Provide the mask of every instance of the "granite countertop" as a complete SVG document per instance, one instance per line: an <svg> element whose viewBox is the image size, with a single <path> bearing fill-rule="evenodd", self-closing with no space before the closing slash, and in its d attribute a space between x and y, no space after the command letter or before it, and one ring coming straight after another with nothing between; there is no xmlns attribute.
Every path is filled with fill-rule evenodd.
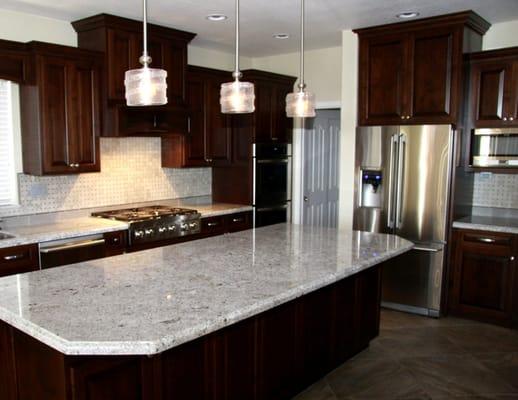
<svg viewBox="0 0 518 400"><path fill-rule="evenodd" d="M468 229L486 231L508 233L518 234L518 218L506 218L490 216L480 216L472 215L474 216L465 217L453 222L453 227L456 228Z"/></svg>
<svg viewBox="0 0 518 400"><path fill-rule="evenodd" d="M262 312L358 272L411 249L414 244L397 236L362 232L279 224L271 226L87 262L64 267L0 278L0 319L66 355L149 355L161 352Z"/></svg>
<svg viewBox="0 0 518 400"><path fill-rule="evenodd" d="M71 238L120 230L128 229L128 223L86 216L75 218L67 218L59 219L59 213L56 213L57 220L44 223L38 223L7 226L3 232L16 236L11 239L0 240L0 248L10 247L20 245L38 243L54 240ZM229 214L253 210L252 206L222 203L213 203L210 201L186 201L172 200L170 201L158 201L154 203L178 207L195 208L205 217ZM119 207L111 207L111 209L124 208L125 206Z"/></svg>

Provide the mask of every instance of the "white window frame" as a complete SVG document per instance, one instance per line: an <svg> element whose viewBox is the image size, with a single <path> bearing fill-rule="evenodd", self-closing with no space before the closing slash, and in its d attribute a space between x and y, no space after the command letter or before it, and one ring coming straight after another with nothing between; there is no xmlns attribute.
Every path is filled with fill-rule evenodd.
<svg viewBox="0 0 518 400"><path fill-rule="evenodd" d="M0 208L15 207L19 205L19 196L18 179L17 174L21 167L21 152L20 117L19 94L17 85L9 81L1 80L0 85L5 86L7 101L7 111L6 132L0 132L0 135L7 134L7 145L6 154L8 154L7 167L5 171L0 170L0 174L6 173L8 185L7 187L8 195L5 199L0 198ZM0 188L3 192L6 188Z"/></svg>

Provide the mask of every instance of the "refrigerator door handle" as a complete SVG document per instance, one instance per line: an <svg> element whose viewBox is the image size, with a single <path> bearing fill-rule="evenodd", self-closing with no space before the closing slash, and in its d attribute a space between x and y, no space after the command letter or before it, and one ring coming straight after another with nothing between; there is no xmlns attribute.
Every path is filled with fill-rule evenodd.
<svg viewBox="0 0 518 400"><path fill-rule="evenodd" d="M389 190L388 195L387 221L387 226L392 229L394 228L394 212L393 208L394 204L393 197L393 191L395 168L396 163L394 158L397 157L396 151L396 147L398 142L398 135L396 134L391 137L390 146L390 152L389 175L389 182L388 186Z"/></svg>
<svg viewBox="0 0 518 400"><path fill-rule="evenodd" d="M396 229L400 228L402 223L402 209L403 195L404 183L405 171L404 171L406 151L406 135L401 133L399 137L398 152L398 167L397 176L396 209L396 213L395 224Z"/></svg>

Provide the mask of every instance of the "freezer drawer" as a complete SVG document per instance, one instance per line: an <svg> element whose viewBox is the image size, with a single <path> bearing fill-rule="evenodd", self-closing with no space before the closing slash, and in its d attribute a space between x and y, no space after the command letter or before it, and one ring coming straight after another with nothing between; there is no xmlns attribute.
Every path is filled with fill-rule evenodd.
<svg viewBox="0 0 518 400"><path fill-rule="evenodd" d="M444 246L440 244L429 244L427 245L418 245L412 250L391 260L384 269L382 284L382 305L389 308L416 313L424 315L438 317L440 310L444 254Z"/></svg>

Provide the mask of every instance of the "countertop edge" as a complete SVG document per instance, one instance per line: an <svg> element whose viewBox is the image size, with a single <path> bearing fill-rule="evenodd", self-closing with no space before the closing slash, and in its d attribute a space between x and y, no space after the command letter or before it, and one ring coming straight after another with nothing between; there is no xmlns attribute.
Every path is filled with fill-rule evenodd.
<svg viewBox="0 0 518 400"><path fill-rule="evenodd" d="M518 234L518 228L514 227L505 226L497 225L481 224L468 222L458 221L454 221L452 225L453 228L463 229L476 230L494 232L505 233Z"/></svg>
<svg viewBox="0 0 518 400"><path fill-rule="evenodd" d="M154 341L112 342L74 342L66 340L26 320L21 319L4 309L0 308L0 319L8 324L52 348L68 356L81 355L89 355L96 356L105 355L109 356L124 355L151 355L158 354L251 317L302 296L349 277L397 256L411 250L414 246L413 242L407 241L398 249L372 258L355 266L354 271L348 271L344 273L336 273L324 276L319 280L306 285L295 287L279 295L264 300L260 303L239 311L219 317L200 326L190 328L179 334Z"/></svg>

